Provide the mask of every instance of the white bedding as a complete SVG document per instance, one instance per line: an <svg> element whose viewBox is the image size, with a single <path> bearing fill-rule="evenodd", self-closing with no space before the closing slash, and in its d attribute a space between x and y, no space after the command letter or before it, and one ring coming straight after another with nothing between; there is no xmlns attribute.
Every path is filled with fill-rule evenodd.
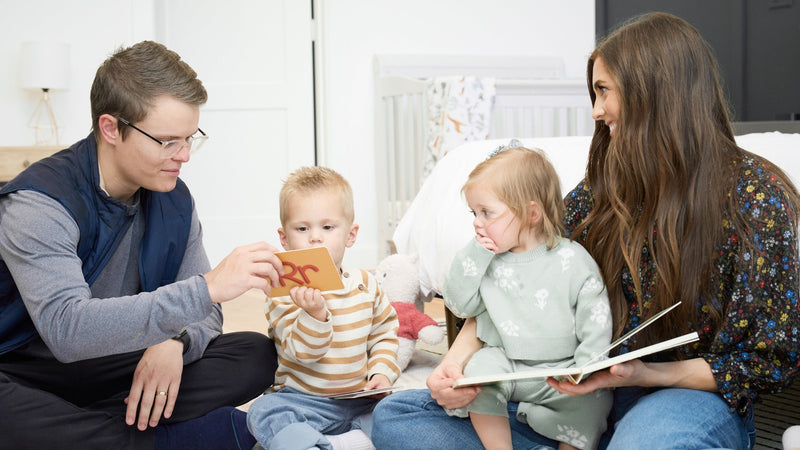
<svg viewBox="0 0 800 450"><path fill-rule="evenodd" d="M419 255L421 288L425 294L442 292L444 277L456 252L473 238L472 218L460 191L470 171L492 151L500 145L506 145L510 139L491 140L470 142L453 149L442 158L428 177L395 231L393 239L399 253ZM548 155L560 177L563 196L583 178L591 136L519 139L524 147L538 147ZM771 132L742 135L736 138L739 146L767 158L788 173L796 184L800 181L800 134L786 134Z"/></svg>

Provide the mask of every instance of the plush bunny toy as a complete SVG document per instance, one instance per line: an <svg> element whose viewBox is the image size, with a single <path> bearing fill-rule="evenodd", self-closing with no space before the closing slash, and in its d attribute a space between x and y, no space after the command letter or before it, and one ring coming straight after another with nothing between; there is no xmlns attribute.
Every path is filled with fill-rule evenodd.
<svg viewBox="0 0 800 450"><path fill-rule="evenodd" d="M399 322L398 336L400 341L398 353L398 363L401 370L405 370L411 360L418 338L428 344L434 345L440 343L444 338L444 332L434 319L421 311L423 303L420 297L420 288L418 274L417 258L413 256L400 254L395 254L387 257L379 263L375 271L375 275L384 293L397 313Z"/></svg>

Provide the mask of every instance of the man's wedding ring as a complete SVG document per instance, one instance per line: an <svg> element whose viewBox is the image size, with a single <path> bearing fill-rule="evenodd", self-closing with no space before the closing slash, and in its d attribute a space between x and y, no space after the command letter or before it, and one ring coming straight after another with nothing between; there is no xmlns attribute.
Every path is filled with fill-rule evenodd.
<svg viewBox="0 0 800 450"><path fill-rule="evenodd" d="M165 396L167 395L167 391L159 391L157 394L160 396Z"/></svg>

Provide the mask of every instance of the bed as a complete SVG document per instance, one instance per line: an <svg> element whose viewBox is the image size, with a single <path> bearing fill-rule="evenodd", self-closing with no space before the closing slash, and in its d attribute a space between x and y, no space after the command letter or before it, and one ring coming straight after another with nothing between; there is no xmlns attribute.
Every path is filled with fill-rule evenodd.
<svg viewBox="0 0 800 450"><path fill-rule="evenodd" d="M460 193L460 189L472 168L498 146L508 144L509 139L494 139L466 143L451 151L441 159L423 184L395 229L392 239L398 253L419 254L421 287L424 293L441 293L444 277L455 254L474 234L466 204ZM523 146L540 148L547 154L559 175L564 195L583 178L591 136L571 136L572 137L524 138L519 140ZM744 148L766 157L787 172L796 183L800 184L800 122L797 122L798 133L785 133L775 132L751 133L737 136L737 143Z"/></svg>

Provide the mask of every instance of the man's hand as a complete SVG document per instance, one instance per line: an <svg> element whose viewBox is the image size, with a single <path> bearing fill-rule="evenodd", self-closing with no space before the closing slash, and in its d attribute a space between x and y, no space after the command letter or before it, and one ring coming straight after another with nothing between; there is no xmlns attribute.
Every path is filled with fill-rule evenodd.
<svg viewBox="0 0 800 450"><path fill-rule="evenodd" d="M235 298L254 288L262 290L266 295L270 294L271 287L279 285L279 276L283 274L283 264L275 254L278 250L265 242L259 242L236 248L213 269L205 275L206 281L212 301L216 303L221 303Z"/></svg>
<svg viewBox="0 0 800 450"><path fill-rule="evenodd" d="M126 416L126 424L133 425L137 420L136 416L137 406L139 410L137 428L144 431L148 426L155 427L158 423L163 413L163 418L169 418L172 414L179 390L183 367L183 346L182 342L171 339L148 348L144 353L135 370L131 390L125 401L127 405Z"/></svg>
<svg viewBox="0 0 800 450"><path fill-rule="evenodd" d="M319 289L316 289L305 286L295 286L290 291L290 297L295 304L317 320L324 323L327 319L328 310L324 299Z"/></svg>

